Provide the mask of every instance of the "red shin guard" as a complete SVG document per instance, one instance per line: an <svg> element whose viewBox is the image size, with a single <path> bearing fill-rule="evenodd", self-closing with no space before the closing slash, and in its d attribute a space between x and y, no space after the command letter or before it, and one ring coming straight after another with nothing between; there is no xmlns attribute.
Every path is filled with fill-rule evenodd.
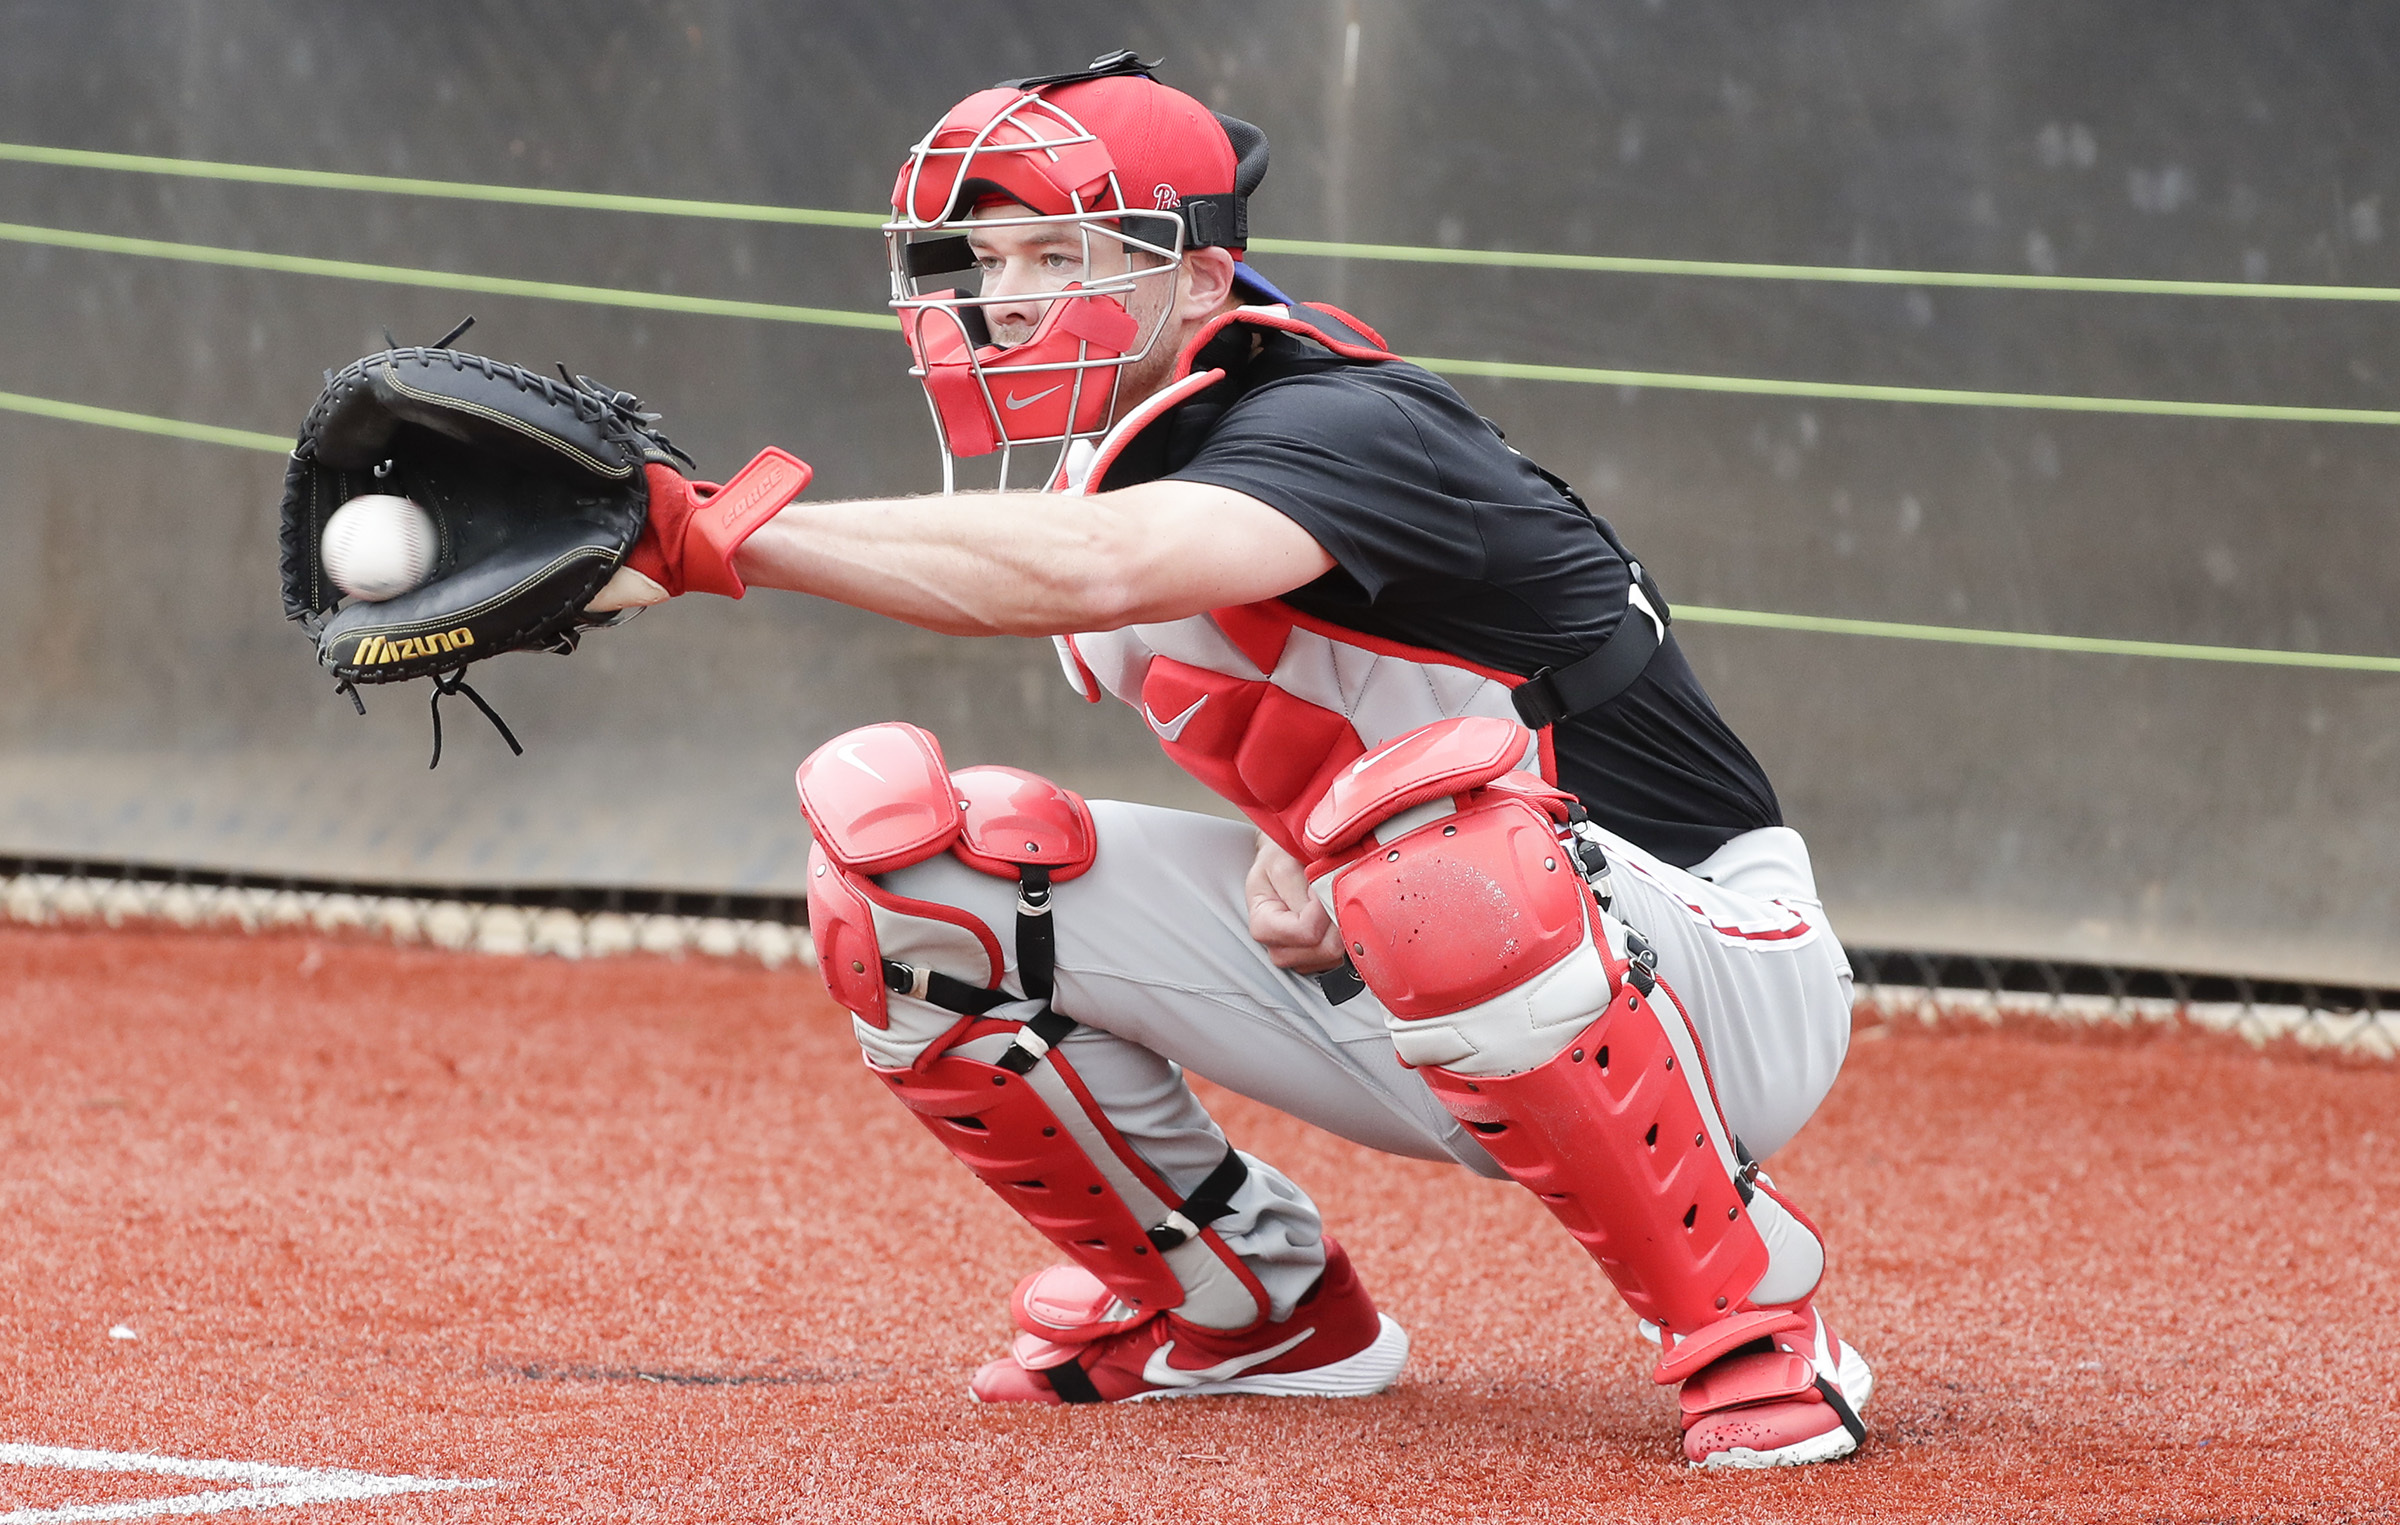
<svg viewBox="0 0 2400 1525"><path fill-rule="evenodd" d="M1533 1191L1604 1269L1630 1307L1664 1333L1660 1381L1676 1381L1728 1349L1792 1324L1787 1310L1753 1310L1746 1299L1768 1267L1769 1254L1701 1112L1690 1054L1678 1054L1665 1023L1681 1024L1627 981L1603 1015L1548 1064L1515 1075L1471 1077L1440 1069L1422 1071L1429 1086L1513 1178Z"/></svg>
<svg viewBox="0 0 2400 1525"><path fill-rule="evenodd" d="M870 1068L947 1149L1058 1249L1104 1284L1133 1318L1178 1309L1219 1327L1242 1328L1263 1317L1268 1302L1254 1275L1207 1225L1247 1173L1235 1154L1187 1198L1180 1195L1129 1146L1088 1095L1066 1055L1054 1050L1025 1074L963 1053L962 1048L989 1048L996 1060L1019 1032L1018 1023L983 1020L970 1026L959 1044L910 1069Z"/></svg>
<svg viewBox="0 0 2400 1525"><path fill-rule="evenodd" d="M1396 1049L1511 1177L1535 1192L1607 1273L1629 1305L1662 1332L1661 1383L1680 1381L1741 1346L1796 1327L1822 1262L1813 1231L1771 1199L1753 1207L1755 1187L1719 1109L1696 1033L1670 988L1644 963L1619 959L1590 879L1606 866L1578 831L1574 802L1522 772L1532 733L1503 721L1470 717L1425 727L1381 749L1344 774L1308 818L1309 845L1331 855L1316 867L1357 970L1390 1012ZM1772 1270L1773 1307L1751 1301Z"/></svg>

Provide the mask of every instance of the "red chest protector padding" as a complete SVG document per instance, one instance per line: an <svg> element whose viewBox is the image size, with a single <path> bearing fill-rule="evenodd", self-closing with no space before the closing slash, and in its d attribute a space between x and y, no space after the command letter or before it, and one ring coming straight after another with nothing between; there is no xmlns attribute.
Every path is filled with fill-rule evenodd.
<svg viewBox="0 0 2400 1525"><path fill-rule="evenodd" d="M919 727L893 721L839 735L812 752L795 773L801 808L816 838L810 854L809 917L823 978L837 1001L872 1026L888 1025L887 974L877 941L871 906L950 923L973 935L986 953L986 968L966 973L974 986L996 990L1005 962L987 927L960 909L893 896L868 878L949 852L969 866L999 877L1046 885L1070 880L1087 870L1097 855L1096 830L1082 798L1036 775L993 765L948 772L936 738Z"/></svg>
<svg viewBox="0 0 2400 1525"><path fill-rule="evenodd" d="M1224 672L1162 654L1150 657L1141 675L1139 693L1124 696L1139 704L1170 759L1240 810L1288 851L1300 854L1301 821L1335 776L1369 749L1350 717L1267 680ZM1216 318L1186 345L1176 381L1146 403L1106 445L1087 476L1094 490L1106 490L1109 470L1132 440L1225 379L1223 369L1192 370L1198 356L1228 332L1277 332L1297 335L1345 360L1366 364L1396 360L1374 329L1333 307L1304 305L1239 308ZM1296 629L1304 629L1376 655L1423 667L1451 668L1510 685L1522 680L1441 653L1387 641L1311 619L1276 600L1212 610L1205 618L1261 673L1273 673ZM1098 698L1097 684L1086 676L1079 679L1088 697Z"/></svg>

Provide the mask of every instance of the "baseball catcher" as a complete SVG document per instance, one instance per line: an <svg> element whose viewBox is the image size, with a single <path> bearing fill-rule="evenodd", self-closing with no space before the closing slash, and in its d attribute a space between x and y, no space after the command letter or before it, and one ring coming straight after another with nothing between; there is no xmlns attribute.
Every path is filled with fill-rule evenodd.
<svg viewBox="0 0 2400 1525"><path fill-rule="evenodd" d="M1283 294L1242 257L1269 150L1259 129L1213 113L1124 53L1071 73L1007 82L958 102L900 165L887 232L894 306L950 472L961 461L998 471L1000 490L834 504L791 500L789 473L729 514L710 512L620 411L618 461L642 460L650 491L634 546L578 620L688 592L773 587L834 599L946 633L1051 635L1070 684L1131 706L1169 755L1252 823L1082 797L1010 767L950 767L935 736L910 724L877 724L825 741L797 771L810 828L809 915L823 973L879 1082L1064 1257L1015 1289L1013 1345L971 1378L982 1402L1091 1403L1225 1393L1357 1397L1390 1385L1408 1354L1298 1182L1230 1143L1184 1082L1188 1069L1363 1145L1521 1182L1587 1251L1658 1347L1655 1380L1680 1387L1683 1453L1705 1467L1811 1463L1855 1450L1872 1377L1819 1306L1826 1256L1817 1228L1761 1171L1828 1093L1848 1045L1850 972L1821 909L1806 848L1679 650L1659 582L1563 482L1517 452L1444 381L1395 357L1366 321Z"/></svg>

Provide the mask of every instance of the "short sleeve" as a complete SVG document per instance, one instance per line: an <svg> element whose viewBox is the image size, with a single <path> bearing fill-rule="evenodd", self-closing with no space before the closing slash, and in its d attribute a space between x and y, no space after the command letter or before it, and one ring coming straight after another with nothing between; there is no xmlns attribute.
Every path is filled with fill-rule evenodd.
<svg viewBox="0 0 2400 1525"><path fill-rule="evenodd" d="M1454 593L1462 580L1484 577L1486 553L1475 503L1450 492L1420 420L1412 416L1408 397L1360 367L1346 366L1277 379L1244 394L1216 423L1198 452L1169 477L1221 486L1266 502L1304 528L1373 603L1408 602Z"/></svg>

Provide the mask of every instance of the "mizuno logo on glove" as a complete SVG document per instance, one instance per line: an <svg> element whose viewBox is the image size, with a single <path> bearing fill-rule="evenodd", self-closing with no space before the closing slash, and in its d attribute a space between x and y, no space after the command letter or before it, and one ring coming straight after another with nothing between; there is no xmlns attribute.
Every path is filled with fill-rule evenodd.
<svg viewBox="0 0 2400 1525"><path fill-rule="evenodd" d="M439 654L472 646L475 638L471 629L462 627L446 632L436 632L395 642L379 634L372 634L362 640L352 660L352 665L362 667Z"/></svg>

